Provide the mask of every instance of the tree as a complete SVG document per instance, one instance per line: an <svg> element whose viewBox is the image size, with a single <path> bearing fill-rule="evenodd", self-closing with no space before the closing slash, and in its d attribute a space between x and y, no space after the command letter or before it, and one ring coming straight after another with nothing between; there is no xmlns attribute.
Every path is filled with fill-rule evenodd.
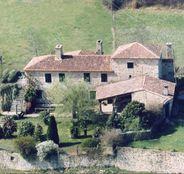
<svg viewBox="0 0 184 174"><path fill-rule="evenodd" d="M48 140L52 140L54 143L59 144L59 137L58 133L57 124L54 116L52 116L51 115L50 120L47 132L47 136Z"/></svg>
<svg viewBox="0 0 184 174"><path fill-rule="evenodd" d="M12 137L13 133L17 131L17 123L12 119L14 118L9 117L5 117L4 119L3 130L4 136L5 138L9 138Z"/></svg>
<svg viewBox="0 0 184 174"><path fill-rule="evenodd" d="M92 89L88 83L86 82L74 82L70 80L71 81L66 81L62 83L58 83L56 84L47 92L48 96L52 103L58 104L57 111L62 112L68 112L72 113L72 116L74 120L73 123L75 123L75 128L76 126L80 126L84 129L84 134L87 134L87 121L90 116L89 117L91 111L96 109L95 108L96 102L94 98L90 97L90 91L92 91Z"/></svg>

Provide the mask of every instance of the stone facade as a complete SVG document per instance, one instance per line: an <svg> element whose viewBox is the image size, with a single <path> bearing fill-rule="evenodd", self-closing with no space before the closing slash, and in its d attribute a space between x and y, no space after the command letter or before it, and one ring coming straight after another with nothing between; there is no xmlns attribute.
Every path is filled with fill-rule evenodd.
<svg viewBox="0 0 184 174"><path fill-rule="evenodd" d="M160 60L159 59L155 59L151 60L147 59L143 60L144 59L113 59L111 63L112 68L114 72L117 75L114 77L114 81L126 80L132 77L134 77L148 75L152 77L159 78L160 74L159 73ZM133 63L133 68L128 68L127 65L129 63Z"/></svg>

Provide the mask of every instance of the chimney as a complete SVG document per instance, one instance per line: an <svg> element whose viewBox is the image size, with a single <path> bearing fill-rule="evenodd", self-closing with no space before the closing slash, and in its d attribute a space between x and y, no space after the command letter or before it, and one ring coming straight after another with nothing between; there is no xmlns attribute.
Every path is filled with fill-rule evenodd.
<svg viewBox="0 0 184 174"><path fill-rule="evenodd" d="M173 54L172 43L168 42L167 44L166 42L166 58L173 58Z"/></svg>
<svg viewBox="0 0 184 174"><path fill-rule="evenodd" d="M55 54L57 58L61 59L63 54L63 46L60 44L59 44L55 46Z"/></svg>
<svg viewBox="0 0 184 174"><path fill-rule="evenodd" d="M168 96L169 94L168 85L164 85L163 90L163 94L164 96Z"/></svg>
<svg viewBox="0 0 184 174"><path fill-rule="evenodd" d="M101 55L103 55L104 51L103 53L103 41L101 40L97 40L96 43L96 54Z"/></svg>

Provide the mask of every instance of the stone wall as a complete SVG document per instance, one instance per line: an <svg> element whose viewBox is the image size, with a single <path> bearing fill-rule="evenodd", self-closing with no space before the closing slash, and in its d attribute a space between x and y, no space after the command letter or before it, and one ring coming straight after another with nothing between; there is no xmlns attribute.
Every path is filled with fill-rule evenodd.
<svg viewBox="0 0 184 174"><path fill-rule="evenodd" d="M140 59L113 59L111 63L112 68L117 76L116 81L125 80L129 79L130 76L133 77L147 75L157 78L160 76L159 73L160 60L152 59L151 60L145 59L146 60ZM134 65L134 67L132 68L127 68L127 64L128 62L132 62Z"/></svg>
<svg viewBox="0 0 184 174"><path fill-rule="evenodd" d="M59 82L59 72L32 72L28 74L37 79L40 83L43 88L48 88L52 86L55 83ZM116 80L115 75L114 73L107 73L108 78L108 82L101 82L101 73L99 72L90 72L90 76L91 80L90 84L94 85L92 86L97 86L101 85L106 84L108 83ZM73 81L84 81L84 73L82 72L61 72L65 74L65 78L67 79L71 79ZM52 77L52 83L45 83L45 73L50 73Z"/></svg>
<svg viewBox="0 0 184 174"><path fill-rule="evenodd" d="M149 172L164 173L184 173L184 153L178 152L174 152L154 150L143 149L131 148L123 147L125 148L119 148L116 159L111 156L105 156L96 158L92 158L88 156L84 155L78 156L74 156L60 155L60 159L56 162L57 161L52 161L52 163L46 162L40 162L36 161L31 163L23 159L19 154L6 152L7 151L0 151L0 168L5 168L21 170L47 169L55 169L72 167L76 167L105 166L113 166L118 167L121 169L140 172L141 171Z"/></svg>

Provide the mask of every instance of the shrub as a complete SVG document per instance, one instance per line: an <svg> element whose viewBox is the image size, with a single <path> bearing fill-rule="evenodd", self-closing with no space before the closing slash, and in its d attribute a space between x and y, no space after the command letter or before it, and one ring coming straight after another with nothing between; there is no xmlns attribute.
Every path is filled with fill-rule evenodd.
<svg viewBox="0 0 184 174"><path fill-rule="evenodd" d="M33 87L29 87L26 91L25 95L24 96L24 100L27 102L33 102L35 100L36 96L36 91Z"/></svg>
<svg viewBox="0 0 184 174"><path fill-rule="evenodd" d="M21 126L19 128L19 135L22 136L28 136L28 135L32 136L34 133L35 127L32 122L22 122Z"/></svg>
<svg viewBox="0 0 184 174"><path fill-rule="evenodd" d="M2 110L4 111L8 111L8 113L11 109L12 101L10 100L6 100L6 102L2 104Z"/></svg>
<svg viewBox="0 0 184 174"><path fill-rule="evenodd" d="M45 141L36 145L37 153L37 155L41 161L45 160L49 160L53 158L54 157L58 157L58 154L59 146L52 141L51 140L49 141Z"/></svg>
<svg viewBox="0 0 184 174"><path fill-rule="evenodd" d="M101 139L101 144L104 146L108 147L112 147L113 144L115 144L119 145L125 142L123 142L123 139L121 139L120 133L115 129L111 129L109 130L105 130L103 135L102 135L100 139Z"/></svg>
<svg viewBox="0 0 184 174"><path fill-rule="evenodd" d="M34 159L36 156L36 151L37 153L36 149L35 145L36 145L34 138L33 138L29 136L25 137L21 137L17 138L14 142L15 146L23 157L26 159Z"/></svg>
<svg viewBox="0 0 184 174"><path fill-rule="evenodd" d="M10 83L13 83L17 81L18 80L18 76L19 72L15 70L11 70L8 75L7 81Z"/></svg>
<svg viewBox="0 0 184 174"><path fill-rule="evenodd" d="M73 126L70 128L71 138L78 138L80 135L80 130L78 126Z"/></svg>
<svg viewBox="0 0 184 174"><path fill-rule="evenodd" d="M50 117L50 113L46 111L43 111L39 113L39 116L43 121L46 125L49 125Z"/></svg>
<svg viewBox="0 0 184 174"><path fill-rule="evenodd" d="M119 10L120 7L121 9L122 3L124 1L120 0L104 0L102 1L105 6L110 9L115 10Z"/></svg>
<svg viewBox="0 0 184 174"><path fill-rule="evenodd" d="M17 123L13 120L14 119L10 117L6 117L4 118L3 129L4 137L7 138L13 137L12 136L12 134L17 131Z"/></svg>
<svg viewBox="0 0 184 174"><path fill-rule="evenodd" d="M4 136L3 128L0 126L0 138L1 140Z"/></svg>
<svg viewBox="0 0 184 174"><path fill-rule="evenodd" d="M99 140L98 140L94 138L89 138L91 139L86 139L86 140L82 142L81 147L84 148L97 148L99 144Z"/></svg>
<svg viewBox="0 0 184 174"><path fill-rule="evenodd" d="M42 141L43 137L43 129L41 125L37 124L34 135L36 141Z"/></svg>
<svg viewBox="0 0 184 174"><path fill-rule="evenodd" d="M3 83L7 83L8 81L9 70L7 69L5 69L2 74L1 82Z"/></svg>
<svg viewBox="0 0 184 174"><path fill-rule="evenodd" d="M59 137L57 128L57 124L54 116L52 116L51 115L50 120L47 132L47 136L48 140L52 140L54 143L59 144Z"/></svg>

